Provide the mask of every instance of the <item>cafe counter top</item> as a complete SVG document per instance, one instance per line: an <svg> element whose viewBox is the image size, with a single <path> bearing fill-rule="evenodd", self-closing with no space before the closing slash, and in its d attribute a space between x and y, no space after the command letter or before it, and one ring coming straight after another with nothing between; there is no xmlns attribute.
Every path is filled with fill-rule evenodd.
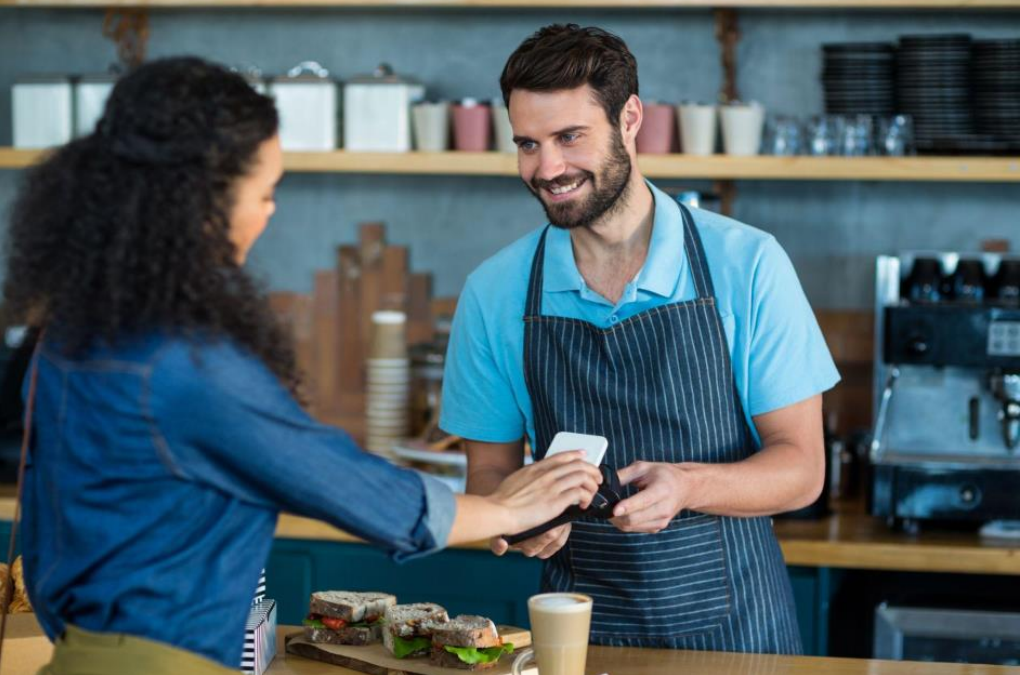
<svg viewBox="0 0 1020 675"><path fill-rule="evenodd" d="M775 527L787 564L795 566L921 572L1020 575L1020 541L985 539L974 533L923 530L919 535L891 531L883 520L866 515L859 503L841 504L834 514L815 520L775 520ZM322 522L288 514L281 514L276 531L276 538L354 543L361 541L345 532ZM13 490L0 490L0 520L11 520L14 512ZM489 546L484 542L475 542L454 548L486 550Z"/></svg>
<svg viewBox="0 0 1020 675"><path fill-rule="evenodd" d="M985 539L974 533L938 531L924 531L915 535L890 530L883 520L865 514L860 503L842 505L835 513L817 520L794 520L776 519L775 527L787 564L797 566L920 572L1020 575L1020 541ZM348 542L359 542L357 538L327 524L283 513L279 521L276 532L277 538ZM475 542L458 548L488 549L487 542Z"/></svg>
<svg viewBox="0 0 1020 675"><path fill-rule="evenodd" d="M945 664L809 657L802 657L602 647L593 646L589 648L586 672L590 675L659 675L670 673L689 675L1020 675L1020 668L962 664ZM280 652L267 671L267 675L361 675L357 671L296 656L282 653L286 635L300 629L284 626L278 629L278 648Z"/></svg>
<svg viewBox="0 0 1020 675"><path fill-rule="evenodd" d="M667 673L680 673L684 675L1020 675L1020 668L996 666L805 657L600 647L589 647L587 671L588 675L659 675ZM48 662L52 654L52 646L42 633L32 614L13 616L9 623L2 675L34 675L41 666ZM285 636L302 630L294 626L280 626L277 632L278 653L265 675L363 675L354 670L284 653Z"/></svg>

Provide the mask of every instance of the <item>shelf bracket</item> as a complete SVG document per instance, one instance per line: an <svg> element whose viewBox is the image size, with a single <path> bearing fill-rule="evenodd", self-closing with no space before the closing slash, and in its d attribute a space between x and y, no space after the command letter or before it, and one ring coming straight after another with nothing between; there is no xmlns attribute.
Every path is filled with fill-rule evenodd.
<svg viewBox="0 0 1020 675"><path fill-rule="evenodd" d="M732 216L733 204L737 193L735 181L731 180L716 180L713 185L714 191L719 195L720 203L720 212L727 217Z"/></svg>
<svg viewBox="0 0 1020 675"><path fill-rule="evenodd" d="M124 70L130 70L139 66L145 59L150 32L148 11L144 9L132 8L108 8L105 14L103 24L103 36L113 41L116 46L118 58Z"/></svg>
<svg viewBox="0 0 1020 675"><path fill-rule="evenodd" d="M721 104L726 104L739 100L739 93L737 83L737 45L740 39L737 11L733 8L715 8L713 12L715 24L715 37L719 45L723 77L718 99ZM730 180L716 180L713 187L720 197L720 208L723 215L731 216L736 193L735 181Z"/></svg>
<svg viewBox="0 0 1020 675"><path fill-rule="evenodd" d="M719 103L726 104L738 100L736 48L740 38L737 14L736 10L732 8L717 8L713 10L715 22L715 36L720 46L723 80L719 95Z"/></svg>

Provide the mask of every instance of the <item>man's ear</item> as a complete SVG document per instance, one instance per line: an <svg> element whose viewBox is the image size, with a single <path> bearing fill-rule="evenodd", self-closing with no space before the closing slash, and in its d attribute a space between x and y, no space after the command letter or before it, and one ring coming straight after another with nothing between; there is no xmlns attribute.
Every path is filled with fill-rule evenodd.
<svg viewBox="0 0 1020 675"><path fill-rule="evenodd" d="M620 116L620 126L622 139L626 147L631 147L631 144L636 143L636 137L643 121L643 104L637 95L631 95L625 104Z"/></svg>

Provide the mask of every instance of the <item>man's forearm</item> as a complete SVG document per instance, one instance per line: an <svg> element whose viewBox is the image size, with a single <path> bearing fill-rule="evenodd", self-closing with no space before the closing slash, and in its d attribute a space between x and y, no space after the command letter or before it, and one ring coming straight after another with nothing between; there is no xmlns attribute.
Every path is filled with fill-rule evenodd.
<svg viewBox="0 0 1020 675"><path fill-rule="evenodd" d="M801 448L787 444L778 444L763 449L746 460L727 464L708 464L686 463L675 465L681 474L681 484L689 489L685 501L689 509L700 512L726 516L749 517L768 515L797 509L812 503L820 494L824 480L824 451L805 453Z"/></svg>
<svg viewBox="0 0 1020 675"><path fill-rule="evenodd" d="M469 472L467 479L466 490L467 494L480 495L488 495L495 491L506 477L510 475L513 471L504 471L493 468L483 468Z"/></svg>
<svg viewBox="0 0 1020 675"><path fill-rule="evenodd" d="M488 495L495 491L505 479L523 466L523 439L514 442L498 443L466 440L466 448L468 461L467 470L466 492L469 494Z"/></svg>

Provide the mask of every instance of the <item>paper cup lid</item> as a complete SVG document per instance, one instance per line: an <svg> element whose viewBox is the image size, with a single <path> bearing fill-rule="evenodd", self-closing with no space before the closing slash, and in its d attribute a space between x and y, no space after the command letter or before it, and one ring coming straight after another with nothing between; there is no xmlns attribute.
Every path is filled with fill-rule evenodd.
<svg viewBox="0 0 1020 675"><path fill-rule="evenodd" d="M398 324L406 322L406 315L404 312L396 311L377 311L372 314L372 320L374 323L385 324Z"/></svg>

